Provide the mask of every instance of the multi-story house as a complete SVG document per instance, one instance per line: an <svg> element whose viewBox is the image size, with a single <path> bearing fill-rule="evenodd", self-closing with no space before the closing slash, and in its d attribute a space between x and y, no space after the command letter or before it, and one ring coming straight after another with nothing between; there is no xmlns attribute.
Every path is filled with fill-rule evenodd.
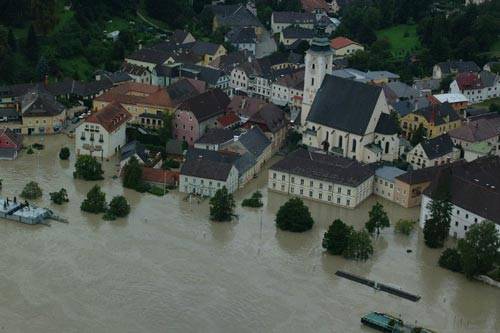
<svg viewBox="0 0 500 333"><path fill-rule="evenodd" d="M292 45L302 41L310 42L314 36L314 30L312 29L303 28L298 26L289 26L281 31L280 34L279 42L287 47L293 46Z"/></svg>
<svg viewBox="0 0 500 333"><path fill-rule="evenodd" d="M82 123L75 129L75 150L77 155L89 155L103 158L108 158L119 152L121 148L126 144L126 127L127 123L132 117L130 113L120 104L115 102L108 105L98 111L94 112Z"/></svg>
<svg viewBox="0 0 500 333"><path fill-rule="evenodd" d="M286 138L286 134L288 129L288 120L285 112L278 107L272 104L265 104L249 118L247 122L243 126L247 128L250 128L254 126L258 126L269 139L272 143L272 149L273 154L279 151L283 145Z"/></svg>
<svg viewBox="0 0 500 333"><path fill-rule="evenodd" d="M0 160L13 160L17 158L18 154L22 147L22 136L13 132L10 128L0 128Z"/></svg>
<svg viewBox="0 0 500 333"><path fill-rule="evenodd" d="M222 155L218 160L198 153L196 157L186 159L181 168L179 179L179 192L211 197L220 189L224 187L231 193L235 192L238 188L238 171L233 162L227 162L222 153L211 151L215 154Z"/></svg>
<svg viewBox="0 0 500 333"><path fill-rule="evenodd" d="M51 95L41 89L35 88L21 97L20 105L22 121L21 124L16 124L14 128L18 133L30 135L35 134L51 134L58 133L64 126L66 119L66 108Z"/></svg>
<svg viewBox="0 0 500 333"><path fill-rule="evenodd" d="M312 13L308 13L284 11L285 12L273 12L271 16L271 30L273 34L279 34L285 29L290 26L297 26L306 29L313 29L316 21L316 17Z"/></svg>
<svg viewBox="0 0 500 333"><path fill-rule="evenodd" d="M443 134L443 135L427 140L425 140L413 148L407 155L407 162L411 164L414 169L418 169L432 166L436 166L457 161L460 157L460 152L458 148L455 148L453 142L448 134Z"/></svg>
<svg viewBox="0 0 500 333"><path fill-rule="evenodd" d="M302 106L302 102L304 90L304 77L305 73L304 69L299 69L291 73L284 75L280 77L272 84L271 93L271 102L276 105L289 107L292 110L300 110Z"/></svg>
<svg viewBox="0 0 500 333"><path fill-rule="evenodd" d="M453 130L449 132L450 137L455 145L461 147L464 151L464 157L468 162L481 156L482 154L476 150L483 147L485 154L500 155L500 116L496 115L493 117L481 118L465 122L462 127Z"/></svg>
<svg viewBox="0 0 500 333"><path fill-rule="evenodd" d="M225 113L230 101L229 97L220 89L214 89L188 99L178 106L175 112L173 120L173 134L175 139L186 141L189 145L193 145L207 130L218 126L217 118Z"/></svg>
<svg viewBox="0 0 500 333"><path fill-rule="evenodd" d="M446 77L451 76L455 76L461 73L469 73L471 72L478 73L480 70L479 66L473 61L464 61L461 60L457 61L451 61L441 62L433 66L433 76L432 74L433 79L438 79L440 80Z"/></svg>
<svg viewBox="0 0 500 333"><path fill-rule="evenodd" d="M459 73L456 78L450 85L450 93L460 93L464 95L468 98L469 102L473 104L480 103L486 100L498 97L500 96L500 75L487 71L482 71L479 73Z"/></svg>
<svg viewBox="0 0 500 333"><path fill-rule="evenodd" d="M351 55L358 51L363 51L364 47L358 43L353 41L348 38L344 37L336 37L330 41L330 45L336 57L343 57Z"/></svg>
<svg viewBox="0 0 500 333"><path fill-rule="evenodd" d="M382 197L391 201L395 201L395 197L396 187L395 185L397 177L407 172L398 168L389 166L383 166L375 170L374 187L374 194Z"/></svg>
<svg viewBox="0 0 500 333"><path fill-rule="evenodd" d="M441 104L432 104L428 106L409 113L402 117L400 120L403 136L409 139L421 124L423 126L426 138L434 138L448 132L461 126L461 119L457 111L448 103Z"/></svg>
<svg viewBox="0 0 500 333"><path fill-rule="evenodd" d="M298 149L271 167L269 171L268 186L269 190L313 200L353 209L373 193L374 174L372 169L354 160L322 153L309 152L303 149Z"/></svg>
<svg viewBox="0 0 500 333"><path fill-rule="evenodd" d="M422 198L422 202L420 214L420 225L423 229L426 222L432 217L429 206L433 199L436 188L440 182L446 182L448 186L450 195L449 200L452 205L451 214L451 221L449 235L458 238L463 238L470 227L485 220L495 222L496 228L500 233L500 179L498 176L500 173L500 158L497 156L487 156L468 163L463 163L442 169L429 187L425 191Z"/></svg>

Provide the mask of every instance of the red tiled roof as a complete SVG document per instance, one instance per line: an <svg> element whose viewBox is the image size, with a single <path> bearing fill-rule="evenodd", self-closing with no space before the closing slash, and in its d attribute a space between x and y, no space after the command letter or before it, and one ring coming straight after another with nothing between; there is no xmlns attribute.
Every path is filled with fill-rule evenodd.
<svg viewBox="0 0 500 333"><path fill-rule="evenodd" d="M16 145L18 149L20 149L22 144L22 136L15 133L9 128L0 128L0 140L2 137L6 137L11 143Z"/></svg>
<svg viewBox="0 0 500 333"><path fill-rule="evenodd" d="M160 169L156 169L147 167L143 167L142 170L143 175L142 176L142 180L146 182L161 183L166 183L172 185L177 184L179 179L179 172Z"/></svg>
<svg viewBox="0 0 500 333"><path fill-rule="evenodd" d="M475 73L470 72L467 72L463 73L459 73L457 76L456 80L460 90L474 89L478 89L482 88L482 83L480 77Z"/></svg>
<svg viewBox="0 0 500 333"><path fill-rule="evenodd" d="M357 44L357 45L359 44L345 37L338 37L331 40L330 43L331 48L335 49L335 50L343 48L352 44Z"/></svg>
<svg viewBox="0 0 500 333"><path fill-rule="evenodd" d="M237 123L241 120L240 119L235 113L231 112L224 115L222 116L217 119L218 122L222 127L226 127Z"/></svg>
<svg viewBox="0 0 500 333"><path fill-rule="evenodd" d="M96 101L110 102L118 102L122 104L127 104L148 105L166 107L172 107L172 102L170 97L165 89L156 86L133 82L129 82L117 86L95 98Z"/></svg>
<svg viewBox="0 0 500 333"><path fill-rule="evenodd" d="M326 0L300 0L303 9L307 12L311 12L317 9L322 9L328 12L330 9L330 7Z"/></svg>
<svg viewBox="0 0 500 333"><path fill-rule="evenodd" d="M117 129L123 124L132 118L129 112L118 103L115 102L110 104L98 111L93 113L88 117L86 118L85 123L91 123L98 124L104 127L109 133L113 132Z"/></svg>

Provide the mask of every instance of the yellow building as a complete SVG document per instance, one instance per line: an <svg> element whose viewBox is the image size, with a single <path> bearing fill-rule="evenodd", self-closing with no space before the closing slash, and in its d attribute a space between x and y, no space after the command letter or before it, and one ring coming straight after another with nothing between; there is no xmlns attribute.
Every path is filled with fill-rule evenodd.
<svg viewBox="0 0 500 333"><path fill-rule="evenodd" d="M457 128L461 126L461 119L458 113L447 102L442 104L437 104L417 110L406 115L400 119L403 137L404 136L409 139L421 124L425 131L425 136L429 139L431 139L448 132L453 129Z"/></svg>

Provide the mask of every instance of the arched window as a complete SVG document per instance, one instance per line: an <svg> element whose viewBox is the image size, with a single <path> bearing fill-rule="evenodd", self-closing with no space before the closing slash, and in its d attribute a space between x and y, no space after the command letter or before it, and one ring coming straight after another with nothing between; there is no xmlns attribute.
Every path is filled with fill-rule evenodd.
<svg viewBox="0 0 500 333"><path fill-rule="evenodd" d="M389 150L389 142L386 142L385 145L385 154L388 154Z"/></svg>
<svg viewBox="0 0 500 333"><path fill-rule="evenodd" d="M352 142L352 152L356 153L354 152L356 152L356 147L357 143L356 139L353 139Z"/></svg>
<svg viewBox="0 0 500 333"><path fill-rule="evenodd" d="M343 139L342 135L339 135L338 143L338 147L341 148L343 145Z"/></svg>

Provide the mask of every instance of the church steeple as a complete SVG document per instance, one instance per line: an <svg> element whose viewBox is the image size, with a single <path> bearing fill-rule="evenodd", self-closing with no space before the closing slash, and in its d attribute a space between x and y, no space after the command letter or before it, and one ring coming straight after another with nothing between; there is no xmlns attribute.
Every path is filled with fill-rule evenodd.
<svg viewBox="0 0 500 333"><path fill-rule="evenodd" d="M306 52L305 62L304 92L301 115L301 126L304 126L312 104L318 90L319 89L326 74L332 74L333 58L333 51L331 50L329 38L325 31L325 26L320 23L315 27L315 35L311 43L310 49Z"/></svg>

